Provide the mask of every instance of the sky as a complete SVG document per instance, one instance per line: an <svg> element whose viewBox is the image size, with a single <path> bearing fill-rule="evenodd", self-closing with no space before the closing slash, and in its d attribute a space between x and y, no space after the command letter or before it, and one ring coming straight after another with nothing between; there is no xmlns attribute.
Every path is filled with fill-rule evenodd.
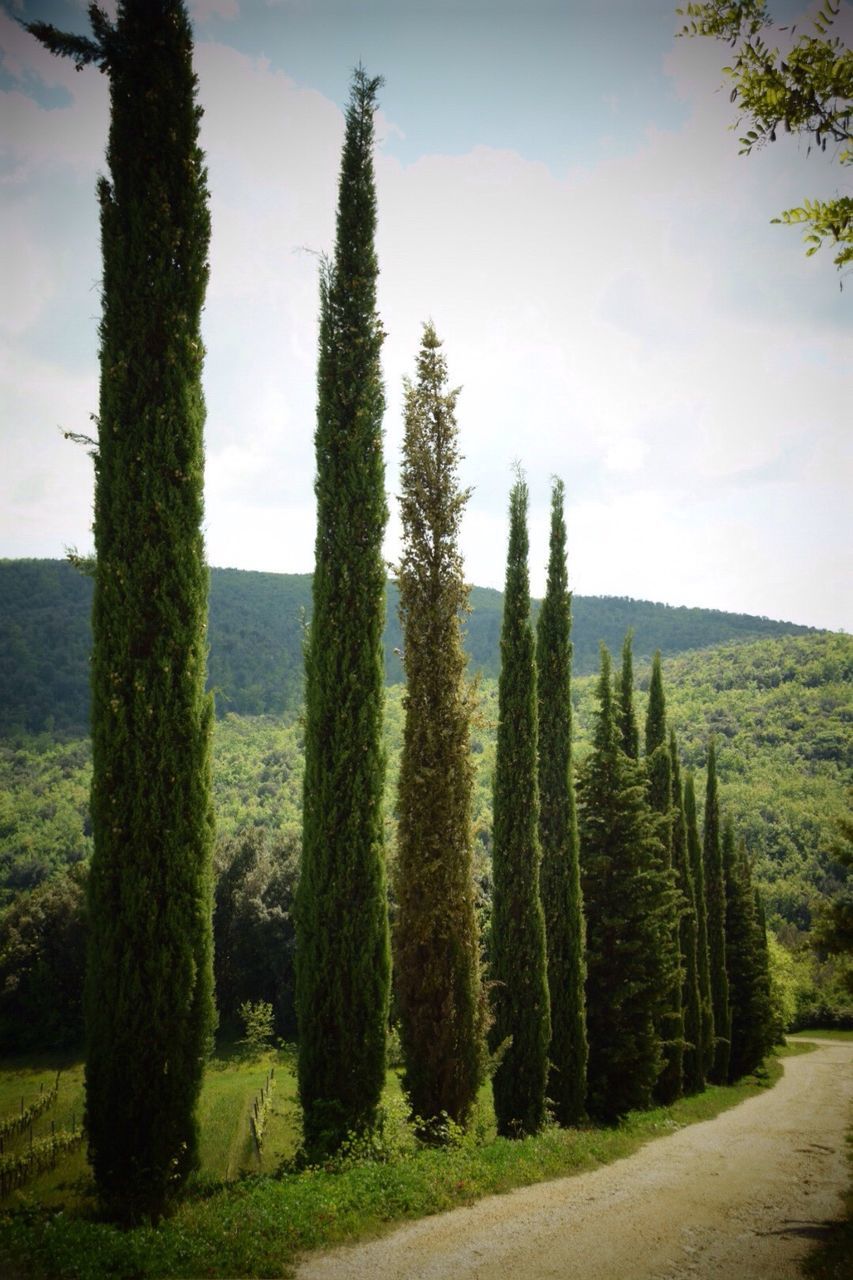
<svg viewBox="0 0 853 1280"><path fill-rule="evenodd" d="M679 39L674 0L190 0L212 215L211 272L204 315L206 420L206 547L211 565L280 572L310 572L314 539L314 427L319 253L332 251L344 109L354 65L383 76L375 160L378 205L379 309L387 334L383 354L389 563L399 554L398 481L403 377L413 372L423 324L431 318L443 342L452 384L463 387L457 407L464 484L473 488L461 530L467 577L477 585L503 588L513 464L521 463L530 488L531 590L544 592L551 477L565 481L570 586L581 595L616 595L737 611L853 632L851 407L853 403L853 277L842 289L828 248L806 260L799 230L771 224L771 217L809 197L850 191L850 172L790 136L748 157L738 155L737 116L721 71L729 51L715 40ZM0 257L5 303L0 312L0 557L63 557L66 549L91 550L93 471L85 449L62 438L65 431L92 435L98 396L99 245L95 182L104 171L108 106L106 77L46 53L14 20L41 18L86 33L86 6L76 0L0 0ZM811 12L796 0L770 6L780 24ZM836 30L853 43L853 7L845 2Z"/></svg>

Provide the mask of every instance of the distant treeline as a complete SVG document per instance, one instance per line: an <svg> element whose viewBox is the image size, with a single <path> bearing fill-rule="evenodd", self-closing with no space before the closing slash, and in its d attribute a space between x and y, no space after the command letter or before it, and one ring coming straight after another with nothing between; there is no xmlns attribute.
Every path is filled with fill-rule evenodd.
<svg viewBox="0 0 853 1280"><path fill-rule="evenodd" d="M88 727L90 627L92 581L64 560L4 560L0 562L0 732L81 732ZM215 690L217 714L235 713L245 715L293 713L301 704L303 684L303 638L311 607L311 575L266 573L216 568L211 569L209 686ZM573 601L574 671L580 676L597 670L600 643L617 650L628 627L634 629L634 652L640 660L658 649L665 656L733 640L808 633L811 628L743 614L659 604L622 597L575 597ZM496 678L499 668L499 638L503 601L500 591L476 587L471 592L472 611L465 629L471 671ZM387 684L402 682L397 589L389 582L386 607L385 662Z"/></svg>

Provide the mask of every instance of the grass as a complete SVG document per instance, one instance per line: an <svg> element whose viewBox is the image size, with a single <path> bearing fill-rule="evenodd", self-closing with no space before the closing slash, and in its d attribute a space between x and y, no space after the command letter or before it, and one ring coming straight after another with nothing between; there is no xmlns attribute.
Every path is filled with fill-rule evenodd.
<svg viewBox="0 0 853 1280"><path fill-rule="evenodd" d="M787 1034L787 1039L796 1041L802 1039L816 1038L844 1042L853 1042L853 1030L839 1029L833 1028L831 1029L809 1029Z"/></svg>
<svg viewBox="0 0 853 1280"><path fill-rule="evenodd" d="M379 1234L389 1225L470 1203L484 1195L588 1170L627 1155L649 1140L711 1117L772 1085L781 1076L781 1063L773 1057L762 1075L677 1102L671 1107L630 1114L618 1127L569 1130L549 1128L536 1137L516 1142L495 1138L490 1098L484 1093L469 1135L447 1150L418 1147L403 1120L405 1109L396 1076L391 1075L386 1100L387 1123L369 1158L357 1149L332 1167L270 1177L250 1172L252 1161L240 1145L241 1087L252 1083L258 1067L263 1078L265 1064L219 1063L209 1073L202 1105L206 1169L173 1215L158 1228L142 1227L126 1233L98 1220L85 1203L70 1201L63 1211L55 1201L42 1200L41 1184L0 1219L0 1272L9 1277L46 1277L100 1280L105 1277L285 1276L302 1251ZM276 1066L278 1115L271 1121L264 1166L292 1152L296 1138L292 1077L285 1062ZM242 1164L243 1175L230 1183L212 1172ZM803 1043L781 1052L810 1052Z"/></svg>

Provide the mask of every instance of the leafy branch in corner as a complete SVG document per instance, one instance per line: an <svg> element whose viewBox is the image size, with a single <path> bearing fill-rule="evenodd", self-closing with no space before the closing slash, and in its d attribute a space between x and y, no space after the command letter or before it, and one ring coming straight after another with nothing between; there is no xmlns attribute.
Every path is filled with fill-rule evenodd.
<svg viewBox="0 0 853 1280"><path fill-rule="evenodd" d="M742 155L776 140L780 131L808 136L811 145L825 152L829 143L835 147L835 157L840 165L853 165L853 53L831 29L841 9L841 0L825 0L812 22L813 33L796 35L796 25L777 29L787 34L790 48L784 53L763 38L772 22L766 5L759 0L709 0L675 9L686 21L679 36L711 36L729 43L735 54L731 65L722 69L732 82L730 99L742 112L734 127L749 126L740 140ZM806 226L807 257L813 255L827 240L837 251L834 261L839 269L853 261L853 197L838 195L828 200L805 200L801 206L783 211L773 223Z"/></svg>

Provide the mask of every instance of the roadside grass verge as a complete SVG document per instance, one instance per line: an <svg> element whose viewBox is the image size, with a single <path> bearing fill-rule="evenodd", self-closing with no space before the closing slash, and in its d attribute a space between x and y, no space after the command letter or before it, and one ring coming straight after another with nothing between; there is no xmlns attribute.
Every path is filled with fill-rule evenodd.
<svg viewBox="0 0 853 1280"><path fill-rule="evenodd" d="M570 1130L549 1128L536 1137L515 1142L494 1137L490 1100L483 1097L469 1134L447 1149L417 1147L402 1119L404 1111L397 1084L387 1105L388 1123L370 1154L356 1150L332 1167L270 1176L249 1175L231 1184L200 1178L171 1217L157 1228L142 1227L126 1232L97 1220L91 1210L62 1211L31 1198L0 1217L0 1273L8 1277L50 1277L59 1280L100 1280L104 1277L265 1277L288 1275L300 1252L375 1235L391 1225L473 1202L482 1196L584 1171L626 1156L648 1141L716 1115L777 1082L783 1069L775 1056L761 1073L729 1087L709 1087L704 1093L652 1111L632 1113L617 1127ZM781 1053L810 1051L803 1043Z"/></svg>
<svg viewBox="0 0 853 1280"><path fill-rule="evenodd" d="M786 1034L786 1040L806 1039L810 1037L847 1042L853 1042L853 1030L833 1028L825 1029L814 1028L801 1030L796 1032Z"/></svg>

